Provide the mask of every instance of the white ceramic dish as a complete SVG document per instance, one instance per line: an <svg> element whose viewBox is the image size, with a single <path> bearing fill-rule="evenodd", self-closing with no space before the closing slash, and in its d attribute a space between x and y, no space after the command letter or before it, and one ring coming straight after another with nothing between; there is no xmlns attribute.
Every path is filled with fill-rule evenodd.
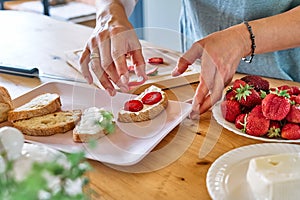
<svg viewBox="0 0 300 200"><path fill-rule="evenodd" d="M290 143L300 143L300 140L288 140L280 138L273 138L275 139L264 137L252 136L244 133L240 130L235 127L234 123L231 123L225 120L222 115L220 105L221 101L220 101L216 103L212 110L214 118L215 118L217 122L225 128L235 133L236 134L249 138L262 141L271 142Z"/></svg>
<svg viewBox="0 0 300 200"><path fill-rule="evenodd" d="M213 163L208 171L206 179L207 188L210 195L214 200L230 200L237 199L250 200L254 200L254 197L246 180L246 174L248 167L249 162L251 158L262 156L284 153L300 152L300 146L296 144L269 143L264 143L262 144L258 144L250 145L238 148L230 151L226 153L221 156Z"/></svg>
<svg viewBox="0 0 300 200"><path fill-rule="evenodd" d="M118 126L115 132L98 140L96 148L90 149L88 144L74 143L72 139L72 131L62 134L58 134L46 137L41 137L25 136L26 141L33 143L41 143L58 150L66 152L73 152L82 149L86 151L86 157L98 161L118 165L132 165L138 162L148 154L171 130L181 123L182 120L187 117L191 109L191 105L183 102L169 101L167 109L157 117L151 121L135 123L121 123L116 120ZM57 93L61 96L62 106L63 110L83 109L94 106L101 107L112 112L116 119L118 111L123 107L125 101L134 97L134 95L121 93L117 93L115 97L110 97L105 91L89 87L85 87L77 85L73 85L64 83L51 82L42 85L19 97L14 100L15 107L23 104L39 94L48 92Z"/></svg>

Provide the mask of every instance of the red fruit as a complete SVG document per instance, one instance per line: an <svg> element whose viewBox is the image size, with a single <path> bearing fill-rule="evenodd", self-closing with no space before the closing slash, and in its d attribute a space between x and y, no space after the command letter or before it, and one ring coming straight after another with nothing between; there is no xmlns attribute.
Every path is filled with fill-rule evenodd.
<svg viewBox="0 0 300 200"><path fill-rule="evenodd" d="M289 99L283 96L278 96L277 94L269 93L262 101L262 111L265 117L272 120L276 120L279 121L285 118L289 112L290 110L291 105L290 104Z"/></svg>
<svg viewBox="0 0 300 200"><path fill-rule="evenodd" d="M291 86L291 88L290 89L292 94L295 95L299 95L300 93L300 88L296 86Z"/></svg>
<svg viewBox="0 0 300 200"><path fill-rule="evenodd" d="M290 101L295 103L296 104L300 104L300 95L295 96L297 95L293 95L290 97Z"/></svg>
<svg viewBox="0 0 300 200"><path fill-rule="evenodd" d="M226 100L221 103L221 109L222 115L225 119L226 120L233 123L238 115L241 114L241 109L240 105L237 101L233 100Z"/></svg>
<svg viewBox="0 0 300 200"><path fill-rule="evenodd" d="M254 87L255 90L258 91L262 90L265 91L269 91L269 83L268 81L264 79L259 76L255 75L247 75L240 79L246 82L248 84Z"/></svg>
<svg viewBox="0 0 300 200"><path fill-rule="evenodd" d="M256 105L260 104L262 100L261 101L260 95L257 91L253 89L250 85L246 84L247 85L241 86L242 87L236 89L237 95L236 93L236 98L239 103L243 106L252 108L253 107Z"/></svg>
<svg viewBox="0 0 300 200"><path fill-rule="evenodd" d="M245 120L247 116L244 112L243 114L238 115L235 120L235 126L237 129L244 130L245 128Z"/></svg>
<svg viewBox="0 0 300 200"><path fill-rule="evenodd" d="M124 110L127 111L133 112L137 112L143 109L143 103L141 101L137 100L130 100L126 102L124 106Z"/></svg>
<svg viewBox="0 0 300 200"><path fill-rule="evenodd" d="M270 120L265 117L262 112L262 108L261 105L258 105L254 107L248 115L247 117L246 124L246 133L253 136L261 136L265 135L268 131L269 130Z"/></svg>
<svg viewBox="0 0 300 200"><path fill-rule="evenodd" d="M236 79L233 84L232 89L235 90L244 86L247 84L246 82L240 79Z"/></svg>
<svg viewBox="0 0 300 200"><path fill-rule="evenodd" d="M300 139L300 126L298 124L292 123L288 123L284 125L282 129L281 137L285 139L293 140Z"/></svg>
<svg viewBox="0 0 300 200"><path fill-rule="evenodd" d="M153 57L148 59L148 63L153 64L163 64L164 62L163 58L159 57Z"/></svg>
<svg viewBox="0 0 300 200"><path fill-rule="evenodd" d="M300 123L300 106L299 104L297 105L291 105L290 111L289 112L286 117L286 120L290 122L296 123Z"/></svg>
<svg viewBox="0 0 300 200"><path fill-rule="evenodd" d="M150 92L144 95L142 99L141 99L144 104L148 105L152 105L158 103L160 100L161 102L162 96L160 92L152 91L154 92Z"/></svg>
<svg viewBox="0 0 300 200"><path fill-rule="evenodd" d="M230 89L230 90L227 91L225 95L225 99L228 100L235 100L235 98L236 94L237 94L235 90Z"/></svg>
<svg viewBox="0 0 300 200"><path fill-rule="evenodd" d="M281 123L278 121L274 121L272 120L271 119L270 124L267 136L270 138L277 138L281 137Z"/></svg>

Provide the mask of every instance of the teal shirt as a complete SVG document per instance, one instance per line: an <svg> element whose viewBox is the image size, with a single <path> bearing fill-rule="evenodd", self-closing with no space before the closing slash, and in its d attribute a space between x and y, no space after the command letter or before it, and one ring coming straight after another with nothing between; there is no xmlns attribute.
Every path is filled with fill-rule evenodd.
<svg viewBox="0 0 300 200"><path fill-rule="evenodd" d="M182 47L185 52L195 42L213 32L225 29L233 25L241 23L244 21L249 21L253 20L278 14L300 5L300 0L182 0L182 7L180 21L180 29L182 36ZM240 62L239 66L237 71L241 73L261 75L262 76L295 81L300 82L300 47L292 49L270 53L255 55L251 64Z"/></svg>

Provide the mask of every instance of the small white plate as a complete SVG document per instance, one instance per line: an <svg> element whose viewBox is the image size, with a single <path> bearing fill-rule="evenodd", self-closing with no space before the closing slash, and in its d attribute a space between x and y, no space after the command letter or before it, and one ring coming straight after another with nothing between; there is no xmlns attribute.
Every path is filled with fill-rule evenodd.
<svg viewBox="0 0 300 200"><path fill-rule="evenodd" d="M234 123L231 123L225 120L222 115L221 110L221 106L220 108L221 100L214 105L214 106L212 110L213 114L214 117L219 124L225 128L235 133L236 134L249 138L261 141L270 142L290 143L300 143L300 139L296 140L290 140L279 138L274 138L261 137L249 135L236 128Z"/></svg>
<svg viewBox="0 0 300 200"><path fill-rule="evenodd" d="M71 153L80 150L85 150L87 158L107 163L126 166L135 164L147 155L168 133L178 125L187 117L191 110L191 104L175 101L169 101L167 109L154 119L146 122L130 123L121 123L117 121L118 112L123 106L126 101L137 96L130 94L118 93L113 97L109 96L104 90L88 87L63 83L50 82L36 88L29 92L15 99L14 100L14 105L19 106L30 100L40 94L45 93L59 93L62 104L62 110L84 109L95 106L100 107L112 112L118 125L115 132L99 139L95 148L90 148L88 144L73 142L72 135L72 131L62 134L58 134L51 136L44 137L25 136L26 141L33 143L41 143L58 150Z"/></svg>
<svg viewBox="0 0 300 200"><path fill-rule="evenodd" d="M219 200L230 200L237 199L250 200L254 200L254 197L246 180L246 175L249 163L250 160L255 157L284 153L300 152L300 146L296 144L270 143L264 143L262 144L258 144L250 145L238 148L230 151L224 154L217 159L211 166L208 171L206 179L207 188L210 195L212 199Z"/></svg>

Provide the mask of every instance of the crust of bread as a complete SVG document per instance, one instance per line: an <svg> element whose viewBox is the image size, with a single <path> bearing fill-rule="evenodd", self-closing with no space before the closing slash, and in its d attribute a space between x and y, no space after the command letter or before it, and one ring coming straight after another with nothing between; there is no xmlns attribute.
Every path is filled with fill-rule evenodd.
<svg viewBox="0 0 300 200"><path fill-rule="evenodd" d="M18 120L27 119L34 117L41 116L60 110L61 106L61 102L60 97L58 94L54 94L46 93L38 96L32 99L32 100L17 108L16 108L8 113L8 121L13 122Z"/></svg>
<svg viewBox="0 0 300 200"><path fill-rule="evenodd" d="M123 122L128 122L126 123L134 122L138 122L145 121L153 119L157 116L164 110L165 110L168 104L168 98L165 92L161 91L162 96L162 100L158 103L154 105L149 109L144 109L138 112L119 112L118 115L118 121ZM136 98L140 98L140 96L139 96Z"/></svg>
<svg viewBox="0 0 300 200"><path fill-rule="evenodd" d="M9 93L5 87L0 86L0 122L6 121L8 118L8 112L12 110L13 109L13 105L11 97Z"/></svg>
<svg viewBox="0 0 300 200"><path fill-rule="evenodd" d="M77 132L76 128L74 129L73 130L73 141L77 143L85 143L95 140L97 140L102 137L108 134L105 130L102 130L98 132L93 134L83 133Z"/></svg>
<svg viewBox="0 0 300 200"><path fill-rule="evenodd" d="M42 116L34 117L33 118L20 120L13 122L13 126L18 129L24 134L32 136L48 136L60 133L64 133L73 129L78 121L80 120L81 111L79 110L76 110L72 111L60 111L48 114Z"/></svg>

